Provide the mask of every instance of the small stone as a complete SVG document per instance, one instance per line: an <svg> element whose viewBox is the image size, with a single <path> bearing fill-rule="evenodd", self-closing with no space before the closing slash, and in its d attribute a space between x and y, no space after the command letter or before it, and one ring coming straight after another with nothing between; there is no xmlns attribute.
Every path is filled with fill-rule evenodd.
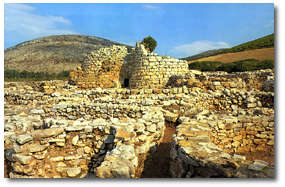
<svg viewBox="0 0 285 187"><path fill-rule="evenodd" d="M73 156L68 156L64 157L64 160L68 161L71 160L80 159L81 157L81 155L71 155Z"/></svg>
<svg viewBox="0 0 285 187"><path fill-rule="evenodd" d="M154 132L152 133L156 132L156 125L154 124L152 124L146 127L147 131L152 132Z"/></svg>
<svg viewBox="0 0 285 187"><path fill-rule="evenodd" d="M92 152L92 149L90 147L86 146L85 148L84 146L84 152L87 153L87 154Z"/></svg>
<svg viewBox="0 0 285 187"><path fill-rule="evenodd" d="M73 145L77 145L79 138L79 136L77 135L72 138L72 143Z"/></svg>
<svg viewBox="0 0 285 187"><path fill-rule="evenodd" d="M30 163L32 159L32 156L27 156L20 154L14 154L13 157L13 159L19 162L24 165L26 165Z"/></svg>
<svg viewBox="0 0 285 187"><path fill-rule="evenodd" d="M214 83L213 81L213 86L220 86L221 85L220 82L216 81Z"/></svg>
<svg viewBox="0 0 285 187"><path fill-rule="evenodd" d="M76 125L72 126L69 126L64 129L68 132L79 131L80 131L84 129L84 126Z"/></svg>
<svg viewBox="0 0 285 187"><path fill-rule="evenodd" d="M50 158L50 160L56 162L65 160L64 159L64 157L62 156L57 156L59 157L54 157Z"/></svg>
<svg viewBox="0 0 285 187"><path fill-rule="evenodd" d="M75 167L77 168L68 168L66 171L68 176L70 177L74 177L78 176L81 172L81 168L79 167Z"/></svg>
<svg viewBox="0 0 285 187"><path fill-rule="evenodd" d="M52 136L56 136L64 132L64 128L59 127L57 128L52 128L40 130L36 130L31 134L34 139L39 140L43 138L52 137Z"/></svg>
<svg viewBox="0 0 285 187"><path fill-rule="evenodd" d="M20 144L24 144L33 140L33 137L32 136L28 134L29 135L21 135L17 136L16 141Z"/></svg>
<svg viewBox="0 0 285 187"><path fill-rule="evenodd" d="M267 162L260 160L255 160L254 163L248 166L248 169L253 170L259 171L263 169L264 168L269 165Z"/></svg>
<svg viewBox="0 0 285 187"><path fill-rule="evenodd" d="M39 152L43 151L48 148L49 144L42 145L36 144L32 144L28 146L29 153L30 152L34 153L35 152Z"/></svg>
<svg viewBox="0 0 285 187"><path fill-rule="evenodd" d="M246 160L246 157L242 155L234 154L233 157L234 160Z"/></svg>
<svg viewBox="0 0 285 187"><path fill-rule="evenodd" d="M33 109L29 111L31 112L29 113L34 114L44 114L45 113L43 109Z"/></svg>

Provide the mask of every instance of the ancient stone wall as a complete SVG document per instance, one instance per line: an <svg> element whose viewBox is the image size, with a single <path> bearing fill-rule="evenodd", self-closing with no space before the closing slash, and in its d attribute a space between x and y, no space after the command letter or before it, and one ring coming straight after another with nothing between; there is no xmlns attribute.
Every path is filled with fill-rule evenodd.
<svg viewBox="0 0 285 187"><path fill-rule="evenodd" d="M219 177L217 178L226 177L252 178L259 177L265 178L274 176L274 165L271 164L262 160L250 160L245 156L238 154L228 154L226 150L232 149L235 150L241 144L248 144L239 140L242 140L232 132L228 134L225 133L221 134L221 141L228 141L230 138L233 143L229 142L226 143L226 148L219 146L222 142L211 142L213 134L211 128L219 128L218 126L213 124L214 119L210 117L211 120L202 119L198 120L187 118L183 118L181 124L176 129L176 133L173 139L171 151L170 173L173 177L191 178L196 177L204 177L206 178ZM261 141L266 144L269 143L272 147L272 141L260 136L262 133L255 133L260 135L254 136L255 144L261 145ZM228 122L220 124L230 124L238 126L236 119L228 117L222 120L227 120ZM244 138L243 141L251 141L251 138ZM234 131L237 127L227 129L230 131ZM269 131L271 133L275 130L271 128Z"/></svg>
<svg viewBox="0 0 285 187"><path fill-rule="evenodd" d="M260 70L244 72L226 73L228 72L202 72L194 70L189 70L189 72L183 76L177 77L173 77L169 82L168 86L173 87L180 87L184 86L191 87L204 87L205 89L209 89L214 91L224 89L236 89L249 91L251 90L255 91L259 91L274 92L274 71L270 69Z"/></svg>
<svg viewBox="0 0 285 187"><path fill-rule="evenodd" d="M113 46L109 48L102 48L95 52L88 54L81 66L72 72L70 74L70 83L76 85L81 88L95 88L99 87L104 88L117 88L121 87L140 88L153 88L165 86L171 76L175 76L184 75L188 70L188 66L186 61L176 59L168 57L163 57L153 53L149 53L141 43L137 43L137 46L128 53L127 48L123 46Z"/></svg>
<svg viewBox="0 0 285 187"><path fill-rule="evenodd" d="M170 78L168 86L161 88L134 88L82 89L77 85L70 85L65 81L47 81L30 84L26 84L18 82L4 84L4 102L5 117L4 131L5 161L10 177L20 178L25 177L88 177L92 175L99 177L140 177L146 156L158 146L164 134L164 120L177 125L172 145L170 173L174 177L274 177L274 87L272 83L273 70L261 70L259 71L229 74L220 72L214 73L208 73L196 71L190 71L184 76ZM130 72L126 72L121 78L131 76ZM250 83L252 78L255 77L254 83ZM250 88L247 84L253 84Z"/></svg>
<svg viewBox="0 0 285 187"><path fill-rule="evenodd" d="M101 178L111 177L128 178L134 178L140 176L143 168L143 161L139 166L138 157L145 159L150 149L158 146L163 135L164 129L164 120L162 112L155 108L148 108L140 118L110 118L107 110L100 110L100 114L109 118L104 119L98 117L94 120L79 119L69 120L63 117L55 118L47 118L42 121L39 115L22 116L22 120L28 122L34 120L28 127L16 126L9 129L6 125L5 142L5 155L8 173L10 178L45 178L86 177L90 174Z"/></svg>
<svg viewBox="0 0 285 187"><path fill-rule="evenodd" d="M170 77L184 75L188 70L188 65L186 61L176 59L169 57L158 56L158 55L154 53L150 53L146 50L142 44L138 43L135 52L135 57L133 65L133 69L130 81L130 88L159 88L163 87L167 84Z"/></svg>
<svg viewBox="0 0 285 187"><path fill-rule="evenodd" d="M101 88L108 88L112 87L114 88L119 87L119 77L122 66L124 62L123 58L127 55L127 48L123 46L116 46L114 45L110 48L100 48L97 52L92 52L86 56L82 65L75 70L70 73L70 83L77 85L81 88L87 89L100 87Z"/></svg>
<svg viewBox="0 0 285 187"><path fill-rule="evenodd" d="M220 120L214 122L208 123L212 127L211 138L212 142L216 144L220 148L229 153L248 154L258 152L274 152L274 146L274 115L269 113L262 118L255 116L240 115L237 117L224 117L219 116Z"/></svg>

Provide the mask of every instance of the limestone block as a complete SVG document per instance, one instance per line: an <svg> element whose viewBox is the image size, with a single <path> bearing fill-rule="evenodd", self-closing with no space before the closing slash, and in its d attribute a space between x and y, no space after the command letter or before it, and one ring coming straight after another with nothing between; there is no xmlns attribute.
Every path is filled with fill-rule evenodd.
<svg viewBox="0 0 285 187"><path fill-rule="evenodd" d="M27 143L33 140L33 137L29 134L25 134L27 135L21 135L17 136L16 141L18 142L16 143L23 144Z"/></svg>
<svg viewBox="0 0 285 187"><path fill-rule="evenodd" d="M14 154L13 157L14 160L19 162L20 163L24 165L30 164L32 160L32 156L27 156L20 154Z"/></svg>

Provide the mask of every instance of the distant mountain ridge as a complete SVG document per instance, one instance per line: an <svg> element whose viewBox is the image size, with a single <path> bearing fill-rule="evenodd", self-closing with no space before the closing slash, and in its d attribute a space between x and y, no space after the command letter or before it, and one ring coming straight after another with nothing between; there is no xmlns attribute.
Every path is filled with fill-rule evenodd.
<svg viewBox="0 0 285 187"><path fill-rule="evenodd" d="M58 35L52 36L43 37L21 43L5 50L4 59L4 69L13 69L19 71L24 71L24 70L33 72L40 71L52 73L58 73L62 71L68 71L73 69L77 66L81 64L85 57L87 53L97 50L103 47L108 47L114 45L124 45L129 49L132 47L127 45L112 41L102 38L93 36L77 35Z"/></svg>
<svg viewBox="0 0 285 187"><path fill-rule="evenodd" d="M269 35L241 44L230 48L226 48L210 50L188 57L182 58L180 58L184 60L191 61L196 60L202 58L213 56L221 54L232 53L239 52L243 51L250 50L265 48L270 48L274 47L274 33Z"/></svg>

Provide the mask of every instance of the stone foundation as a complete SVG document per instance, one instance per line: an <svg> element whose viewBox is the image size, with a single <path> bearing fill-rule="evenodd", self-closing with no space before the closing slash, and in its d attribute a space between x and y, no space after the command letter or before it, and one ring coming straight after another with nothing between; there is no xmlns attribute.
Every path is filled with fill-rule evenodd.
<svg viewBox="0 0 285 187"><path fill-rule="evenodd" d="M164 120L162 112L156 108L150 108L142 112L141 118L107 118L106 120L102 118L97 118L91 121L81 119L69 120L63 117L55 118L46 118L43 122L38 115L34 116L22 116L22 119L17 118L18 121L25 121L30 122L33 118L33 122L23 128L19 127L9 129L6 125L5 142L5 156L10 178L57 178L74 177L78 178L86 177L89 172L98 177L104 178L109 177L135 178L136 171L138 176L142 172L138 166L138 157L146 157L150 149L158 146L163 135L164 129ZM109 116L106 110L101 110L100 114Z"/></svg>
<svg viewBox="0 0 285 187"><path fill-rule="evenodd" d="M171 158L170 173L172 177L187 178L204 177L209 178L214 177L223 178L227 177L234 178L266 178L274 177L274 165L262 160L256 160L252 161L247 159L246 156L235 154L227 154L228 150L232 150L234 152L243 146L241 144L249 145L249 144L237 141L237 136L226 135L228 134L219 135L220 141L226 141L231 140L231 142L227 142L225 149L221 149L221 144L223 148L225 144L215 141L215 143L211 142L213 134L211 128L218 128L218 125L214 125L213 120L208 121L204 119L196 120L188 118L182 118L182 123L177 128L175 137L173 139L171 153ZM253 141L252 147L260 145L256 140L263 140L269 147L273 148L270 140L257 136ZM238 124L235 119L225 118L228 122L220 124ZM251 141L251 138L244 138L243 141ZM251 149L248 151L254 151L257 149ZM271 134L273 129L270 129ZM267 151L266 149L261 151Z"/></svg>
<svg viewBox="0 0 285 187"><path fill-rule="evenodd" d="M146 158L159 145L163 135L165 120L177 126L172 145L170 174L174 177L274 177L274 88L271 83L273 74L272 70L261 70L259 71L229 74L217 72L215 80L214 73L191 71L184 76L170 78L169 84L163 88L124 88L116 89L112 88L104 89L100 88L85 90L78 85L71 85L63 81L47 81L30 84L17 82L5 83L4 88L4 103L5 119L4 132L5 160L7 168L7 177L16 178L38 178L93 177L110 178L115 177L138 178L144 169L143 165ZM255 77L252 87L246 85ZM126 72L121 78L130 75Z"/></svg>

